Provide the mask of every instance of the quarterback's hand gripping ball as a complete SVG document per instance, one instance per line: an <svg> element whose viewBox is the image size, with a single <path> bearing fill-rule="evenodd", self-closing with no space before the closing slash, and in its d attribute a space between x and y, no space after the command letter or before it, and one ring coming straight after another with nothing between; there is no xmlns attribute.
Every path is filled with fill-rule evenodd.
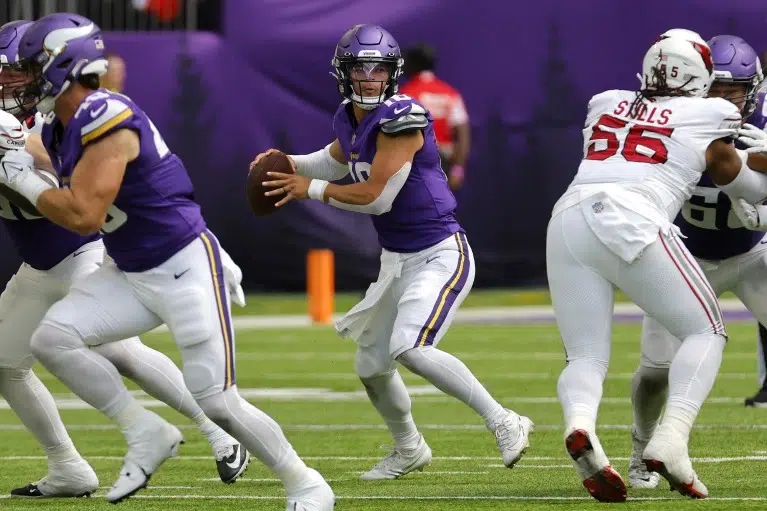
<svg viewBox="0 0 767 511"><path fill-rule="evenodd" d="M287 155L276 149L271 149L263 153L259 154L251 164L247 182L247 197L251 208L256 216L265 216L270 214L277 210L276 204L285 196L282 194L268 196L264 194L270 189L263 186L264 182L270 180L266 172L278 172L288 174L295 174L295 165Z"/></svg>

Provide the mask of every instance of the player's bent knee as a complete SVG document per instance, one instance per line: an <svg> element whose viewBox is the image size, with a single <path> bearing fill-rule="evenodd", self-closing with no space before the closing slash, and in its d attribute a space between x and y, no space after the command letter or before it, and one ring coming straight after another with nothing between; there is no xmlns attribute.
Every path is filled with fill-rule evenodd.
<svg viewBox="0 0 767 511"><path fill-rule="evenodd" d="M198 401L212 395L219 394L224 390L225 382L213 365L202 360L184 362L183 367L183 373L184 381L188 389L194 398Z"/></svg>
<svg viewBox="0 0 767 511"><path fill-rule="evenodd" d="M13 383L27 380L33 376L32 370L27 368L0 368L0 395L5 395L9 385L13 385Z"/></svg>
<svg viewBox="0 0 767 511"><path fill-rule="evenodd" d="M56 326L43 322L38 327L32 335L30 342L30 349L35 357L42 361L44 361L55 355L58 350L75 349L85 347L82 339L73 331L69 329Z"/></svg>
<svg viewBox="0 0 767 511"><path fill-rule="evenodd" d="M385 351L373 346L367 347L359 346L355 356L355 370L360 378L364 380L384 375L391 372L395 368L395 363L391 356Z"/></svg>

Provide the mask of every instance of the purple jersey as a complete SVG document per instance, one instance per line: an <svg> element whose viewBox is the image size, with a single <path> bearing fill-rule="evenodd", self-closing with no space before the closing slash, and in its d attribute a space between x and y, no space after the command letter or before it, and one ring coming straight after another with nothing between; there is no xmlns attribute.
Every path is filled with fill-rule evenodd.
<svg viewBox="0 0 767 511"><path fill-rule="evenodd" d="M0 195L0 216L22 260L30 266L38 270L45 271L49 270L86 243L99 239L99 235L86 236L84 237L65 229L42 217L38 217L27 213L9 202L6 198Z"/></svg>
<svg viewBox="0 0 767 511"><path fill-rule="evenodd" d="M731 202L728 196L714 185L708 174L704 173L689 201L685 203L675 222L687 238L684 243L695 257L708 260L722 260L748 252L764 238L765 232L748 230L742 225L731 208ZM765 101L765 90L761 90L757 97L756 110L746 121L762 129L767 126L767 105Z"/></svg>
<svg viewBox="0 0 767 511"><path fill-rule="evenodd" d="M11 203L4 196L0 195L0 216L23 262L38 270L45 271L49 270L86 243L99 239L101 235L82 236L57 225L47 219L27 213ZM29 133L39 133L42 128L42 116L38 114L27 119L24 124Z"/></svg>
<svg viewBox="0 0 767 511"><path fill-rule="evenodd" d="M107 253L122 271L133 272L145 271L158 266L196 238L206 228L199 206L193 199L193 187L183 163L170 151L150 119L135 103L125 96L103 90L88 95L65 128L56 118L44 126L42 135L45 146L64 186L68 186L71 176L87 145L119 130L128 129L137 133L140 140L140 152L138 157L127 165L122 183L113 204L109 207L106 222L102 228Z"/></svg>
<svg viewBox="0 0 767 511"><path fill-rule="evenodd" d="M349 163L350 175L355 182L367 180L376 151L378 133L382 130L390 134L411 129L423 129L424 145L415 155L408 178L395 199L389 212L371 217L382 247L393 252L416 252L435 245L457 232L464 232L455 217L456 201L449 187L446 176L440 165L440 161L431 115L413 99L405 95L395 95L373 110L358 125L353 113L352 104L347 100L340 105L334 117L333 123L335 134Z"/></svg>

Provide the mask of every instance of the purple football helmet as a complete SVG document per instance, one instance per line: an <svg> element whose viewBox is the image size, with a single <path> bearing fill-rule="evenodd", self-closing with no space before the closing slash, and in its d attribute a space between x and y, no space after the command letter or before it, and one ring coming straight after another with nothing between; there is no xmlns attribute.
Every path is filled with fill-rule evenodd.
<svg viewBox="0 0 767 511"><path fill-rule="evenodd" d="M34 22L28 21L12 21L0 27L0 110L10 113L20 119L28 116L31 112L18 103L14 96L14 91L23 88L27 81L25 76L18 63L18 50L20 41L23 35Z"/></svg>
<svg viewBox="0 0 767 511"><path fill-rule="evenodd" d="M80 15L67 13L56 13L41 18L28 28L21 40L18 55L21 63L34 80L25 90L17 92L17 101L22 104L34 103L40 112L46 114L53 110L57 98L84 75L102 75L106 72L107 64L101 30L94 22Z"/></svg>
<svg viewBox="0 0 767 511"><path fill-rule="evenodd" d="M373 109L398 92L398 79L402 73L403 60L399 45L390 33L380 26L359 24L345 33L337 45L332 63L336 73L331 73L337 79L339 93L345 98L352 101L360 107L367 110ZM373 87L379 92L365 96L363 89ZM354 83L358 86L359 94L355 92Z"/></svg>
<svg viewBox="0 0 767 511"><path fill-rule="evenodd" d="M749 119L749 123L763 130L767 130L767 103L766 99L767 93L767 87L763 87L757 91L755 103L756 107L752 115Z"/></svg>
<svg viewBox="0 0 767 511"><path fill-rule="evenodd" d="M741 113L744 119L754 112L756 99L756 93L764 78L759 57L757 53L746 41L739 37L730 35L720 35L712 38L708 43L710 47L714 64L714 83L725 83L744 85L745 91L743 96L725 98L735 103L743 102Z"/></svg>

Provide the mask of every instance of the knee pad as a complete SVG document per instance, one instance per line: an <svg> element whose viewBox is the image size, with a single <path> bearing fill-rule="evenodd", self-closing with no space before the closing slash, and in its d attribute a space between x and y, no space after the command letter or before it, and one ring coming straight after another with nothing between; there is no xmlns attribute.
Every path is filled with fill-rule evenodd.
<svg viewBox="0 0 767 511"><path fill-rule="evenodd" d="M355 358L355 371L362 380L373 378L390 373L395 367L395 362L386 350L380 348L375 345L370 346L358 346Z"/></svg>
<svg viewBox="0 0 767 511"><path fill-rule="evenodd" d="M58 350L77 349L86 347L83 341L72 329L53 325L46 322L42 322L32 335L30 342L30 348L32 352L39 360L44 361L55 355Z"/></svg>
<svg viewBox="0 0 767 511"><path fill-rule="evenodd" d="M21 368L16 368L12 369L8 368L0 368L0 395L4 395L7 390L7 385L15 382L24 381L30 378L33 374L31 369Z"/></svg>
<svg viewBox="0 0 767 511"><path fill-rule="evenodd" d="M224 389L226 385L226 377L224 368L218 367L215 361L210 360L211 356L206 343L185 347L182 352L182 371L185 384L188 389L196 401L215 394L220 394Z"/></svg>

